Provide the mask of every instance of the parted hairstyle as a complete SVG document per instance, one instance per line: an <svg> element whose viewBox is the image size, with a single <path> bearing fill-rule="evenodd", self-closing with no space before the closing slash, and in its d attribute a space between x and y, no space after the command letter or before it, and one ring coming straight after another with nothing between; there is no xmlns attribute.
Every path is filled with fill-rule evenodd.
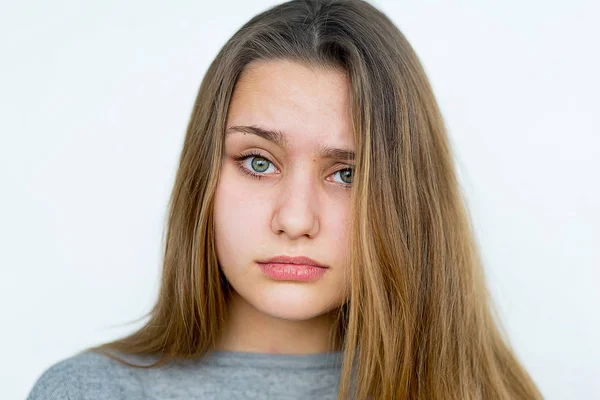
<svg viewBox="0 0 600 400"><path fill-rule="evenodd" d="M227 41L209 67L201 83L190 118L169 203L160 292L144 326L124 338L87 349L107 355L133 367L153 368L178 359L199 359L213 348L226 320L231 289L217 262L213 221L213 201L222 159L227 111L236 82L247 63L259 60L290 60L312 68L335 68L348 76L353 136L356 152L351 204L350 297L338 310L335 334L329 339L341 344L344 356L340 381L339 399L538 399L543 398L512 349L486 286L482 262L466 202L459 185L445 125L430 84L419 59L405 37L387 16L364 0L293 0L273 7L252 18ZM144 366L131 363L116 355L115 351L134 355L157 354L157 362Z"/></svg>

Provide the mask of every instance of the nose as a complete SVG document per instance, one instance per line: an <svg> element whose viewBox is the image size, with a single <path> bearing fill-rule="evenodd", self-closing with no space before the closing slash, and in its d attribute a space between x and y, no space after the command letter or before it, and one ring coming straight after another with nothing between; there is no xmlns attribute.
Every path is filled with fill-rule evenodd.
<svg viewBox="0 0 600 400"><path fill-rule="evenodd" d="M305 236L313 238L319 233L319 224L318 207L319 209L318 188L314 180L310 177L306 176L290 179L280 186L275 209L272 221L272 230L277 234L284 234L291 239L295 239Z"/></svg>

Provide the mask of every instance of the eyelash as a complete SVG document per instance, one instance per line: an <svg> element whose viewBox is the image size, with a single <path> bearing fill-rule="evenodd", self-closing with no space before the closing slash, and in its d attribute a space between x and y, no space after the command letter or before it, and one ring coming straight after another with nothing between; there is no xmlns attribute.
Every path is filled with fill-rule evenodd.
<svg viewBox="0 0 600 400"><path fill-rule="evenodd" d="M273 164L269 159L258 152L254 151L248 151L250 152L245 152L233 157L240 171L244 174L252 178L260 180L262 178L266 175L255 173L251 171L244 167L243 163L247 158L254 157L259 157L264 159ZM332 182L335 184L343 188L350 189L352 184L341 183L337 182ZM353 167L348 167L335 171L334 174L338 172L343 171L350 169L353 170Z"/></svg>

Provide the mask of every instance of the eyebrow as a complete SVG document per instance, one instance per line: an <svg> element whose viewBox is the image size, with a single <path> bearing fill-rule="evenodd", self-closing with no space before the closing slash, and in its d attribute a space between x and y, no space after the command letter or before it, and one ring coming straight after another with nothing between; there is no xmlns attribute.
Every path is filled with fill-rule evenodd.
<svg viewBox="0 0 600 400"><path fill-rule="evenodd" d="M287 136L282 132L278 130L272 130L256 126L232 126L226 129L226 136L235 132L253 134L265 139L274 143L284 150L288 150L290 146L290 142ZM351 150L336 148L326 145L319 145L315 153L320 157L339 160L351 161L355 161L355 152Z"/></svg>

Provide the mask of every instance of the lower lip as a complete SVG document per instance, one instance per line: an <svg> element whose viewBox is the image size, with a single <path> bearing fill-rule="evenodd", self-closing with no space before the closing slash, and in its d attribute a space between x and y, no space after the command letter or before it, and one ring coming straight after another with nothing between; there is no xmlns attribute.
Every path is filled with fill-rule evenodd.
<svg viewBox="0 0 600 400"><path fill-rule="evenodd" d="M289 264L279 263L258 263L263 272L272 279L282 281L313 281L319 279L325 273L327 268L318 267L310 265Z"/></svg>

